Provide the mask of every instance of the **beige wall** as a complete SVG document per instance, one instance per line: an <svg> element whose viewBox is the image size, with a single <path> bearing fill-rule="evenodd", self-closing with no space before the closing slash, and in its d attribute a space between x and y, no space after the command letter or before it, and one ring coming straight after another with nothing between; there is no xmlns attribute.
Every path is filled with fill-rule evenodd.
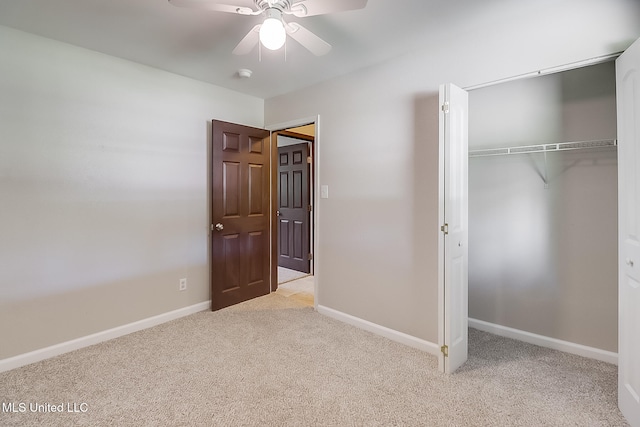
<svg viewBox="0 0 640 427"><path fill-rule="evenodd" d="M207 121L214 118L256 126L281 124L319 115L320 183L330 185L330 198L321 200L319 223L319 301L326 306L429 341L437 342L437 149L437 86L449 80L463 87L613 52L627 47L640 33L640 4L629 0L538 0L486 3L481 13L452 19L451 29L409 55L302 90L265 101L81 49L0 27L0 198L0 335L1 359L201 302L209 299L207 245ZM177 286L180 277L189 279L189 291L179 294Z"/></svg>
<svg viewBox="0 0 640 427"><path fill-rule="evenodd" d="M610 53L624 48L640 35L640 5L624 0L606 2L573 0L561 3L551 1L490 3L481 14L455 19L449 32L409 55L301 90L265 100L265 122L269 126L319 114L318 140L320 184L329 186L330 199L319 200L319 248L316 254L319 292L319 304L434 343L438 341L437 294L437 134L437 92L439 83L450 82L465 87Z"/></svg>
<svg viewBox="0 0 640 427"><path fill-rule="evenodd" d="M208 280L208 250L207 147L208 121L213 118L262 127L264 101L150 68L20 32L0 26L0 313L0 359L81 337L210 299ZM188 278L188 291L177 291L179 278Z"/></svg>
<svg viewBox="0 0 640 427"><path fill-rule="evenodd" d="M617 353L617 152L613 149L548 154L548 188L543 187L544 158L541 154L469 159L469 316L476 319ZM615 66L611 62L574 71L503 84L470 92L470 148L505 147L531 144L616 138Z"/></svg>

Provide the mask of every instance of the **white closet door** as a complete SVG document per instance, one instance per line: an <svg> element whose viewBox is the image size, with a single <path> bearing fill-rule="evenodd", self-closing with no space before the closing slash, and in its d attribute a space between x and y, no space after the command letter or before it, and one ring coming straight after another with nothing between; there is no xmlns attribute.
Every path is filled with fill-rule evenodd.
<svg viewBox="0 0 640 427"><path fill-rule="evenodd" d="M640 174L639 170L640 166L640 40L637 40L616 62L618 135L619 227L619 348L618 402L621 411L633 427L640 427Z"/></svg>
<svg viewBox="0 0 640 427"><path fill-rule="evenodd" d="M468 348L468 252L467 248L468 236L468 96L467 92L451 84L440 85L440 154L440 213L442 229L440 241L440 251L442 258L440 265L440 342L445 346L439 358L440 370L451 374L467 360Z"/></svg>

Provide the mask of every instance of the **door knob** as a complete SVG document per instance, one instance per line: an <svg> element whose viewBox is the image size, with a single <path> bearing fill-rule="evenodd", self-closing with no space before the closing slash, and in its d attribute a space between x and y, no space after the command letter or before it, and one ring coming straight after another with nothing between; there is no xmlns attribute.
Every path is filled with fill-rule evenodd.
<svg viewBox="0 0 640 427"><path fill-rule="evenodd" d="M216 231L222 231L224 228L223 224L219 223L218 222L215 226Z"/></svg>

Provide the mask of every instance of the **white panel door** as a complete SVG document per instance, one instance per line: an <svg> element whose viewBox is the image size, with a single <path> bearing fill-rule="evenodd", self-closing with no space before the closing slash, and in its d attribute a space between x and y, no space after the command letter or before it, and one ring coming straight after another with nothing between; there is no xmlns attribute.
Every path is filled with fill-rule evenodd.
<svg viewBox="0 0 640 427"><path fill-rule="evenodd" d="M633 427L640 427L640 174L639 170L640 164L640 40L637 40L616 62L618 135L619 229L619 349L618 400L621 411Z"/></svg>
<svg viewBox="0 0 640 427"><path fill-rule="evenodd" d="M439 359L440 370L451 374L467 360L468 346L468 251L467 247L468 237L468 96L467 92L451 84L446 84L440 86L440 204L441 229L440 250L442 258L440 277L440 342L444 347Z"/></svg>

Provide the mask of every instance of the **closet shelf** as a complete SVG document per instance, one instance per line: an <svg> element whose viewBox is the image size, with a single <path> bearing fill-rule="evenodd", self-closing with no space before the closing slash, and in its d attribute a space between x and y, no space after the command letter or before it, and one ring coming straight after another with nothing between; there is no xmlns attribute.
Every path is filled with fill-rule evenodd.
<svg viewBox="0 0 640 427"><path fill-rule="evenodd" d="M543 153L561 151L578 150L585 149L600 148L617 147L617 140L613 139L603 140L568 142L523 146L500 148L494 148L474 150L469 151L469 157L481 157L520 154Z"/></svg>

